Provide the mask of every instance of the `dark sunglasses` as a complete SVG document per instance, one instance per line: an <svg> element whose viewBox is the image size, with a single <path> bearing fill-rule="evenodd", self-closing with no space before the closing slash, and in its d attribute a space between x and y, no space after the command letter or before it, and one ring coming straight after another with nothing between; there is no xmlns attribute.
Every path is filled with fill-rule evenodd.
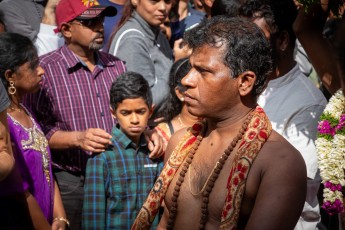
<svg viewBox="0 0 345 230"><path fill-rule="evenodd" d="M89 28L95 28L97 25L105 23L104 22L104 17L97 17L90 19L86 19L80 20L82 19L76 19L75 21L69 22L72 23L76 23Z"/></svg>

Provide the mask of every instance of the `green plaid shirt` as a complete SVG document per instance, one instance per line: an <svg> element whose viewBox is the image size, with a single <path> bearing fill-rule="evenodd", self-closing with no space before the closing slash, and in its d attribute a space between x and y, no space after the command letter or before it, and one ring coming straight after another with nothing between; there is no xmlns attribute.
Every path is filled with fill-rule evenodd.
<svg viewBox="0 0 345 230"><path fill-rule="evenodd" d="M83 229L114 229L125 230L130 228L135 218L161 171L163 167L163 159L153 160L149 159L149 152L145 140L142 135L139 148L136 150L135 144L125 135L118 128L114 127L112 131L112 148L88 160L87 164L84 191L85 191L83 209ZM159 221L157 217L153 226L155 229Z"/></svg>

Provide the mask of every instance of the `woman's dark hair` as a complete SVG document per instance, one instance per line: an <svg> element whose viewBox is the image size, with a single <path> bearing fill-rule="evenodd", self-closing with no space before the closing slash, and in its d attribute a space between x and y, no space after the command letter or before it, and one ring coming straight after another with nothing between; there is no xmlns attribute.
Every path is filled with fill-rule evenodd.
<svg viewBox="0 0 345 230"><path fill-rule="evenodd" d="M212 5L211 10L211 17L213 17L219 15L226 15L230 17L237 17L239 14L239 9L242 3L241 0L215 0Z"/></svg>
<svg viewBox="0 0 345 230"><path fill-rule="evenodd" d="M175 90L176 86L180 92L184 92L184 87L181 83L182 78L187 75L191 68L188 57L177 61L172 65L169 76L169 81L170 93L168 97L160 110L162 112L156 117L164 117L165 121L169 122L170 121L181 112L182 108L182 103L176 94Z"/></svg>
<svg viewBox="0 0 345 230"><path fill-rule="evenodd" d="M5 33L0 33L0 71L1 79L5 87L7 88L7 81L5 78L5 71L8 70L16 71L19 67L28 62L30 63L30 67L33 69L37 68L39 61L36 48L35 47L29 38L26 37L19 34L13 33L3 32Z"/></svg>
<svg viewBox="0 0 345 230"><path fill-rule="evenodd" d="M107 43L105 47L106 51L108 51L109 50L114 37L121 27L128 21L135 9L131 2L131 0L127 0L127 1L124 6L122 10L122 16L116 26L113 27L113 31L111 33L110 38L109 38Z"/></svg>
<svg viewBox="0 0 345 230"><path fill-rule="evenodd" d="M253 19L254 18L264 18L266 22L270 29L271 34L279 33L283 31L287 31L289 35L290 46L294 46L296 38L293 28L293 24L297 16L298 11L293 1L287 0L249 0L243 4L239 10L240 16L242 16Z"/></svg>
<svg viewBox="0 0 345 230"><path fill-rule="evenodd" d="M148 83L141 74L134 72L129 71L121 74L112 84L110 91L110 105L115 111L119 102L120 104L123 100L128 99L143 98L150 109L152 105L152 96L150 88Z"/></svg>

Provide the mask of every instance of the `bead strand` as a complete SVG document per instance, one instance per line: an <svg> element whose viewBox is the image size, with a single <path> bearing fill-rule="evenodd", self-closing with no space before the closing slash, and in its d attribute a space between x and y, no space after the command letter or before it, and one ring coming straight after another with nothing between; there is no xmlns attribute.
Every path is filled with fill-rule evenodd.
<svg viewBox="0 0 345 230"><path fill-rule="evenodd" d="M249 115L243 125L239 132L239 133L233 140L226 150L224 152L216 164L216 166L213 171L210 180L207 182L206 189L202 194L202 199L203 205L202 203L201 218L199 224L199 229L204 229L207 221L208 215L208 210L209 196L212 191L213 188L216 180L217 180L220 173L226 161L230 155L233 151L239 140L241 140L246 130L250 120L252 117L252 115Z"/></svg>
<svg viewBox="0 0 345 230"><path fill-rule="evenodd" d="M174 189L173 195L171 199L172 201L171 207L169 213L169 218L167 224L167 230L172 230L174 225L174 223L177 213L177 209L178 205L177 204L177 200L179 196L180 188L182 184L184 181L185 176L192 161L195 153L196 152L203 137L199 135L194 145L188 154L187 158L180 172L180 174L175 186Z"/></svg>
<svg viewBox="0 0 345 230"><path fill-rule="evenodd" d="M205 224L207 223L208 215L208 210L209 196L220 173L226 161L230 155L233 151L237 144L242 138L245 132L252 117L251 113L246 119L243 124L237 136L235 137L217 162L209 178L206 182L205 191L202 191L202 195L201 216L199 224L199 229L205 229ZM178 180L176 182L173 193L171 206L167 226L167 230L172 230L174 226L174 222L176 218L178 205L177 202L182 184L183 184L185 176L193 160L195 154L198 148L203 137L199 135L195 144L192 148L188 154L187 158L183 165L183 167L180 172Z"/></svg>

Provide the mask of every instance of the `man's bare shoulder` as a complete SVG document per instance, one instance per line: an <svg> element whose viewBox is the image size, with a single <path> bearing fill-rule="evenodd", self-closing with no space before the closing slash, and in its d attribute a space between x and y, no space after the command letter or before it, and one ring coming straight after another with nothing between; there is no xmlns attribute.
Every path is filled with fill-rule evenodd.
<svg viewBox="0 0 345 230"><path fill-rule="evenodd" d="M265 162L269 164L283 163L287 165L292 164L296 164L296 166L300 166L303 168L305 167L305 163L302 156L297 149L293 146L282 136L275 131L272 131L272 133L267 141L262 148L259 155L262 159L268 162Z"/></svg>
<svg viewBox="0 0 345 230"><path fill-rule="evenodd" d="M257 229L258 225L261 229L293 229L297 222L303 208L306 194L306 188L307 176L305 163L300 153L287 141L279 134L273 131L269 138L262 148L253 164L247 181L246 190L246 196L249 201L254 200L251 213L249 217L246 229ZM245 207L251 207L249 205Z"/></svg>
<svg viewBox="0 0 345 230"><path fill-rule="evenodd" d="M306 165L304 160L302 156L297 149L292 146L287 140L275 131L273 131L269 138L263 146L255 161L253 165L253 169L263 180L263 177L269 178L272 180L282 180L301 181L305 182L307 178L306 173Z"/></svg>

